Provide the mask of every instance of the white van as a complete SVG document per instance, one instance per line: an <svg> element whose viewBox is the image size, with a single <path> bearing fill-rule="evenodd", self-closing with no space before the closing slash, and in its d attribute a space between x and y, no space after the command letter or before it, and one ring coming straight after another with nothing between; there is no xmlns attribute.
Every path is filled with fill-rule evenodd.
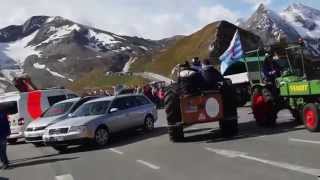
<svg viewBox="0 0 320 180"><path fill-rule="evenodd" d="M13 92L7 93L0 95L0 106L7 106L10 110L7 112L9 121L10 121L11 134L8 138L8 143L15 143L19 138L23 138L23 133L26 125L40 117L43 112L51 106L56 103L64 100L77 97L75 93L69 90L65 89L47 89L45 90L38 90L30 92L21 93L17 92Z"/></svg>

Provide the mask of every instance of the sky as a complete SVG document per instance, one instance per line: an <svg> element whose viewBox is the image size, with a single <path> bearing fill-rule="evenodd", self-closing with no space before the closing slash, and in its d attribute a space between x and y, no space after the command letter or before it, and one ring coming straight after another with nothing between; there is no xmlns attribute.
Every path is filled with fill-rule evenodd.
<svg viewBox="0 0 320 180"><path fill-rule="evenodd" d="M177 35L188 35L217 20L227 20L234 23L239 18L248 18L254 11L260 3L264 3L269 8L278 12L281 11L293 3L301 3L315 8L320 9L320 0L0 0L0 28L15 24L21 24L32 16L37 15L60 16L70 19L76 22L95 27L118 34L143 37L150 39L160 39Z"/></svg>

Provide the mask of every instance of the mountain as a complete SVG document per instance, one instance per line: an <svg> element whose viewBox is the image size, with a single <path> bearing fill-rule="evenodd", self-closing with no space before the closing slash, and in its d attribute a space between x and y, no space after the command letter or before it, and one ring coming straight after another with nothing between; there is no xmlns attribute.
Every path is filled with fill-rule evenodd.
<svg viewBox="0 0 320 180"><path fill-rule="evenodd" d="M43 88L55 86L63 86L70 83L95 69L100 69L104 71L122 71L125 65L130 59L144 55L150 54L154 51L165 48L170 41L156 41L135 37L119 35L77 23L62 17L34 16L21 25L12 25L0 30L0 88L8 85L15 75L24 72L28 73L38 87Z"/></svg>
<svg viewBox="0 0 320 180"><path fill-rule="evenodd" d="M306 46L313 55L318 56L320 55L320 43L319 45L320 39L320 10L318 10L314 8L306 6L300 3L298 4L294 4L290 5L287 9L280 13L281 17L293 27L305 41Z"/></svg>
<svg viewBox="0 0 320 180"><path fill-rule="evenodd" d="M190 60L194 57L199 57L202 59L206 58L210 58L213 63L219 64L218 58L228 47L235 32L238 27L226 21L219 21L208 25L202 29L188 36L183 37L174 43L174 45L167 49L155 54L144 57L138 61L132 64L131 71L148 71L157 73L165 75L170 75L172 68L177 64L185 62L186 60ZM239 29L240 34L242 43L244 50L251 50L256 48L262 45L262 42L258 36L243 29Z"/></svg>
<svg viewBox="0 0 320 180"><path fill-rule="evenodd" d="M242 23L239 23L241 27L258 35L262 38L264 44L267 45L275 43L284 38L289 42L297 42L299 38L303 38L305 40L305 44L308 51L312 56L320 56L320 46L319 42L320 38L320 11L311 7L306 6L300 3L301 4L293 4L279 13L272 11L262 4L258 8L249 19Z"/></svg>
<svg viewBox="0 0 320 180"><path fill-rule="evenodd" d="M280 15L273 11L268 9L267 7L262 4L258 7L258 8L249 19L241 24L240 26L247 30L252 32L261 37L265 45L272 44L276 42L281 38L287 38L288 42L297 41L300 37L297 31L288 23L283 19L282 19Z"/></svg>

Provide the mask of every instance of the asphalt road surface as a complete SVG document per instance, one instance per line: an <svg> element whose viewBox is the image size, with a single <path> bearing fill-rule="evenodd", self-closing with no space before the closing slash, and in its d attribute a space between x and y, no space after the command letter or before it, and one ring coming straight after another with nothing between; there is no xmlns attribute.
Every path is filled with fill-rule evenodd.
<svg viewBox="0 0 320 180"><path fill-rule="evenodd" d="M290 113L284 111L279 113L278 126L273 129L257 128L249 109L242 107L239 111L240 123L240 133L237 137L230 139L225 139L220 136L217 123L205 124L189 127L186 131L186 142L180 143L171 143L168 138L166 127L164 111L159 111L159 120L154 132L147 134L137 131L125 133L115 136L109 146L103 149L73 148L70 153L61 155L49 147L36 148L29 144L22 143L9 146L8 151L9 157L12 163L12 169L0 171L0 180L123 180L139 180L143 179L158 180L164 179L169 180L255 180L317 180L320 173L320 133L311 133L292 122Z"/></svg>

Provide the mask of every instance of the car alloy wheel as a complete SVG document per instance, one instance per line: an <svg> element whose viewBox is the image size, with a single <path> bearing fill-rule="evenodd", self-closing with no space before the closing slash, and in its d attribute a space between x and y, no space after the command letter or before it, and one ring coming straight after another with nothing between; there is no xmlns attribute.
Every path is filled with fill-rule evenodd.
<svg viewBox="0 0 320 180"><path fill-rule="evenodd" d="M109 135L108 131L104 128L100 128L96 131L95 136L95 140L97 144L97 145L101 146L105 146L108 143L109 139Z"/></svg>
<svg viewBox="0 0 320 180"><path fill-rule="evenodd" d="M151 116L147 116L145 120L145 129L146 131L150 131L154 129L154 121L152 117Z"/></svg>

